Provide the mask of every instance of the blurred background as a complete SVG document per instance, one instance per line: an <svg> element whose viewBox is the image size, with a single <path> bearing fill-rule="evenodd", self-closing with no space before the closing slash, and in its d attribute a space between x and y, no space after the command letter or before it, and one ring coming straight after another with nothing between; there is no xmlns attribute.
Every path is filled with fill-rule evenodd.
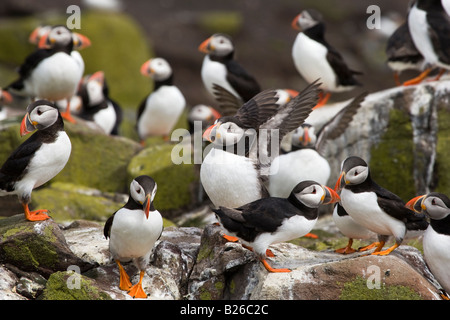
<svg viewBox="0 0 450 320"><path fill-rule="evenodd" d="M140 65L150 57L159 56L166 58L174 69L176 83L185 96L189 107L200 103L215 104L206 92L201 81L200 70L204 55L198 51L198 45L213 33L222 32L232 35L236 49L235 58L256 78L263 88L283 88L302 89L306 84L295 68L291 56L291 48L297 34L291 27L291 21L304 8L315 8L322 13L327 25L326 37L329 43L341 52L349 66L364 73L358 77L364 86L351 92L332 95L331 102L350 98L365 90L372 92L395 86L392 74L386 64L385 49L387 38L405 18L409 0L278 0L232 0L228 1L192 0L135 0L131 1L109 0L96 1L92 0L3 0L0 5L0 87L4 86L17 77L16 69L34 48L27 40L31 31L40 24L65 24L70 15L66 10L69 5L78 5L81 10L81 29L74 30L91 38L92 45L81 52L86 64L85 74L104 70L110 89L110 96L124 108L125 120L122 126L122 134L135 139L134 125L137 109L140 103L152 89L150 80L139 73ZM366 12L369 5L378 5L381 11L381 29L368 29L366 23L371 14ZM402 77L409 78L406 72Z"/></svg>

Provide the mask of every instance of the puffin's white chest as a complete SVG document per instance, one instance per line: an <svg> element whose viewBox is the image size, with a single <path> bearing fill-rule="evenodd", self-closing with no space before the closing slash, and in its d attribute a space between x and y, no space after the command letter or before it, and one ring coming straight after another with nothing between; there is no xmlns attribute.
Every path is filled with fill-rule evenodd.
<svg viewBox="0 0 450 320"><path fill-rule="evenodd" d="M256 252L260 254L264 254L268 246L272 244L277 243L288 241L301 237L310 232L313 228L317 220L318 219L309 220L304 217L300 215L295 215L290 218L283 221L282 225L278 227L277 231L273 233L263 233L257 236L252 244L250 244Z"/></svg>
<svg viewBox="0 0 450 320"><path fill-rule="evenodd" d="M430 225L424 233L423 242L424 257L432 273L441 285L442 285L446 292L450 292L450 236L437 233Z"/></svg>
<svg viewBox="0 0 450 320"><path fill-rule="evenodd" d="M297 36L294 42L292 50L292 55L294 63L298 71L306 81L310 83L319 78L322 83L321 88L328 91L337 91L337 82L336 75L326 59L327 53L327 48L318 42L313 40L301 32Z"/></svg>
<svg viewBox="0 0 450 320"><path fill-rule="evenodd" d="M143 138L153 135L168 135L176 124L185 107L186 102L184 97L180 90L175 86L162 86L147 97L145 109L138 122L138 132L140 137Z"/></svg>
<svg viewBox="0 0 450 320"><path fill-rule="evenodd" d="M103 130L106 134L110 134L114 127L117 120L117 117L116 112L111 102L108 101L108 107L104 109L102 109L93 116L93 119L95 123L103 129Z"/></svg>
<svg viewBox="0 0 450 320"><path fill-rule="evenodd" d="M341 197L341 204L347 212L355 221L357 223L378 234L385 235L392 235L399 239L403 239L407 228L403 222L393 218L382 210L377 203L377 195L373 192L368 192L354 193L344 188L341 192L340 199Z"/></svg>
<svg viewBox="0 0 450 320"><path fill-rule="evenodd" d="M412 39L417 48L424 57L426 61L431 64L438 64L438 58L433 49L433 46L430 39L429 34L427 20L425 11L419 9L414 5L409 12L408 23L409 28Z"/></svg>
<svg viewBox="0 0 450 320"><path fill-rule="evenodd" d="M44 98L53 101L70 98L76 91L80 80L81 80L83 69L79 62L70 55L62 52L58 52L39 63L30 75L29 79L24 81L26 91L35 97Z"/></svg>
<svg viewBox="0 0 450 320"><path fill-rule="evenodd" d="M204 188L210 199L216 207L223 206L234 208L238 207L261 198L261 188L259 182L257 171L252 160L243 156L239 156L219 149L212 149L205 158L201 166L200 175L201 181Z"/></svg>
<svg viewBox="0 0 450 320"><path fill-rule="evenodd" d="M115 213L110 233L110 249L113 256L116 259L135 258L142 257L150 253L155 243L158 239L161 233L163 226L162 217L158 211L149 212L148 220L142 210L131 210L123 208Z"/></svg>
<svg viewBox="0 0 450 320"><path fill-rule="evenodd" d="M213 83L217 84L221 86L239 98L239 94L231 87L226 79L227 71L225 65L219 62L213 61L208 57L210 56L205 56L202 66L201 70L201 74L202 80L209 93L214 96L213 91Z"/></svg>
<svg viewBox="0 0 450 320"><path fill-rule="evenodd" d="M56 139L53 143L48 144L44 144L38 149L28 165L26 169L27 173L22 180L16 183L15 188L18 191L29 191L42 185L54 177L64 168L68 161L71 153L71 143L69 138L65 131L58 131Z"/></svg>
<svg viewBox="0 0 450 320"><path fill-rule="evenodd" d="M316 151L312 149L302 149L281 155L274 159L271 165L269 180L269 192L271 196L278 197L288 197L293 188L300 182L306 180L312 180L324 185L327 184L331 170L328 161L324 158Z"/></svg>

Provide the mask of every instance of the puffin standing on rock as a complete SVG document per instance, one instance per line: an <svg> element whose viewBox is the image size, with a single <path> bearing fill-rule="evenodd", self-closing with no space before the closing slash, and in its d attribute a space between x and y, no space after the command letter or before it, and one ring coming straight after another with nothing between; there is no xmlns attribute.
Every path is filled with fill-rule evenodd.
<svg viewBox="0 0 450 320"><path fill-rule="evenodd" d="M79 56L72 55L74 44L74 34L64 26L59 25L53 27L50 31L41 37L39 43L39 48L26 58L25 62L19 67L19 79L8 85L5 89L9 90L18 95L55 101L65 99L67 102L66 110L61 114L67 121L75 122L70 113L70 100L76 92L84 71L84 64ZM87 38L77 33L76 38L82 40L86 45L90 43Z"/></svg>
<svg viewBox="0 0 450 320"><path fill-rule="evenodd" d="M207 55L204 58L201 70L201 74L202 80L208 92L214 97L214 84L221 86L238 98L244 103L248 101L261 91L260 87L256 80L234 59L234 55L235 49L231 37L225 34L218 33L213 35L201 43L198 49Z"/></svg>
<svg viewBox="0 0 450 320"><path fill-rule="evenodd" d="M416 197L411 200L405 205L410 209L418 213L425 213L430 219L430 223L424 234L423 241L423 248L425 260L432 273L448 295L450 292L450 229L450 200L446 195L439 193L433 192L428 194ZM448 300L449 296L441 295L444 299Z"/></svg>
<svg viewBox="0 0 450 320"><path fill-rule="evenodd" d="M148 263L154 245L161 235L163 230L163 222L160 212L153 207L153 202L157 189L157 184L151 177L143 175L136 178L130 183L130 194L128 202L108 219L104 227L104 235L109 241L109 247L112 257L119 267L120 281L119 288L128 292L128 294L134 298L146 298L147 296L142 287L142 281L145 274L145 269ZM138 284L132 285L128 276L121 263L130 261L131 260L140 271L140 278Z"/></svg>
<svg viewBox="0 0 450 320"><path fill-rule="evenodd" d="M147 61L142 65L140 70L141 74L154 80L154 85L153 92L148 95L141 104L138 110L137 119L137 131L142 145L146 139L150 136L162 136L167 140L171 131L176 124L185 107L186 103L185 98L179 88L173 84L173 72L171 67L165 59L161 58L154 58Z"/></svg>
<svg viewBox="0 0 450 320"><path fill-rule="evenodd" d="M396 195L380 186L372 180L367 163L361 157L351 156L344 160L341 167L341 173L335 187L335 192L341 190L340 195L341 201L340 203L345 210L357 223L370 230L378 234L379 243L372 255L387 255L397 248L402 242L407 231L422 231L426 229L428 225L424 214L417 214L405 207L403 200ZM395 240L395 244L391 247L383 251L381 251L389 236L394 236Z"/></svg>
<svg viewBox="0 0 450 320"><path fill-rule="evenodd" d="M292 240L307 234L312 230L318 218L318 207L322 204L333 203L339 201L339 196L332 189L313 181L307 180L301 182L295 186L288 198L281 198L271 197L260 199L237 208L220 207L213 210L217 218L225 233L237 237L246 246L251 248L259 257L266 269L270 272L290 272L290 269L282 268L280 269L271 267L266 260L266 253L269 245L276 243Z"/></svg>
<svg viewBox="0 0 450 320"><path fill-rule="evenodd" d="M31 196L32 190L42 185L50 180L58 174L65 166L69 159L71 151L71 143L69 138L64 129L64 122L58 110L54 104L46 100L39 100L30 104L27 108L27 112L22 121L20 128L20 134L23 136L37 129L37 131L14 151L5 162L0 169L0 192L16 193L24 209L26 219L32 221L48 220L47 210L42 210L30 211L28 206L31 200Z"/></svg>
<svg viewBox="0 0 450 320"><path fill-rule="evenodd" d="M319 78L322 83L321 89L325 91L325 95L321 94L321 98L315 108L325 105L331 94L330 92L342 92L352 90L357 86L361 85L353 76L362 74L360 72L351 70L344 61L340 53L329 44L325 39L325 25L321 14L315 10L309 9L303 11L295 17L291 24L292 28L299 31L292 48L292 57L297 70L309 84Z"/></svg>

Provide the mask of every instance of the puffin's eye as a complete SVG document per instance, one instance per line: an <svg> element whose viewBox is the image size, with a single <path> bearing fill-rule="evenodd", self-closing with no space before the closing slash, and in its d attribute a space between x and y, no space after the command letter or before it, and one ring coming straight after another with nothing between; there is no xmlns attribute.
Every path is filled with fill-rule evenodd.
<svg viewBox="0 0 450 320"><path fill-rule="evenodd" d="M141 189L136 189L136 191L139 195L141 193Z"/></svg>
<svg viewBox="0 0 450 320"><path fill-rule="evenodd" d="M38 116L42 115L43 112L38 108L37 110L37 114Z"/></svg>
<svg viewBox="0 0 450 320"><path fill-rule="evenodd" d="M436 200L434 199L432 199L432 205L436 205Z"/></svg>

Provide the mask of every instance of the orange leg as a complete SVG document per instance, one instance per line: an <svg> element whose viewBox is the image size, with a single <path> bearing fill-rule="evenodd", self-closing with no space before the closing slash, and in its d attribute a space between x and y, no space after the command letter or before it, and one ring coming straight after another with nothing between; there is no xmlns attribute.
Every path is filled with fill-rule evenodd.
<svg viewBox="0 0 450 320"><path fill-rule="evenodd" d="M321 91L319 94L319 100L317 104L313 107L313 111L315 109L317 109L325 105L329 99L331 95L331 93L327 93L324 95Z"/></svg>
<svg viewBox="0 0 450 320"><path fill-rule="evenodd" d="M446 71L446 69L443 69L441 68L437 76L432 80L430 81L436 81L440 80L440 78Z"/></svg>
<svg viewBox="0 0 450 320"><path fill-rule="evenodd" d="M361 252L369 250L377 246L377 248L380 244L380 242L373 242L372 244L362 247L358 248L358 251ZM384 242L379 249L378 250L378 251L381 250L381 249L384 244Z"/></svg>
<svg viewBox="0 0 450 320"><path fill-rule="evenodd" d="M397 248L400 244L396 244L398 243L395 244L391 247L383 251L376 251L376 250L371 254L374 255L387 255L389 254Z"/></svg>
<svg viewBox="0 0 450 320"><path fill-rule="evenodd" d="M407 86L419 84L421 82L426 78L431 71L431 68L429 68L424 71L418 76L415 78L409 80L403 83L403 86Z"/></svg>
<svg viewBox="0 0 450 320"><path fill-rule="evenodd" d="M120 280L119 287L121 290L128 291L132 286L130 279L120 262L119 260L114 261L116 262L119 268Z"/></svg>
<svg viewBox="0 0 450 320"><path fill-rule="evenodd" d="M398 72L394 72L394 75L393 73L394 80L396 84L396 86L400 86L401 84L399 74Z"/></svg>
<svg viewBox="0 0 450 320"><path fill-rule="evenodd" d="M270 272L274 272L281 273L291 272L291 270L286 268L272 268L265 259L261 259L261 261L266 269L267 270Z"/></svg>
<svg viewBox="0 0 450 320"><path fill-rule="evenodd" d="M61 116L68 121L72 123L76 123L76 121L72 116L70 112L70 99L68 99L67 102L67 106L65 111L61 112Z"/></svg>
<svg viewBox="0 0 450 320"><path fill-rule="evenodd" d="M269 257L275 257L275 255L270 249L266 249L266 256ZM253 248L244 244L242 244L243 247L253 252L254 251Z"/></svg>
<svg viewBox="0 0 450 320"><path fill-rule="evenodd" d="M347 254L353 253L357 251L354 249L352 249L353 240L354 239L350 238L349 239L347 246L343 248L337 249L335 251L336 253Z"/></svg>
<svg viewBox="0 0 450 320"><path fill-rule="evenodd" d="M305 237L314 239L318 239L318 236L315 234L311 233L308 233L302 237Z"/></svg>
<svg viewBox="0 0 450 320"><path fill-rule="evenodd" d="M47 213L48 213L48 210L43 209L41 210L30 211L28 205L29 204L22 204L23 208L24 208L25 218L30 221L41 221L46 220L50 218Z"/></svg>
<svg viewBox="0 0 450 320"><path fill-rule="evenodd" d="M131 287L128 293L128 294L134 298L143 298L143 299L147 298L147 294L144 291L142 287L142 281L145 274L145 271L141 271L140 274L140 279L138 283Z"/></svg>

